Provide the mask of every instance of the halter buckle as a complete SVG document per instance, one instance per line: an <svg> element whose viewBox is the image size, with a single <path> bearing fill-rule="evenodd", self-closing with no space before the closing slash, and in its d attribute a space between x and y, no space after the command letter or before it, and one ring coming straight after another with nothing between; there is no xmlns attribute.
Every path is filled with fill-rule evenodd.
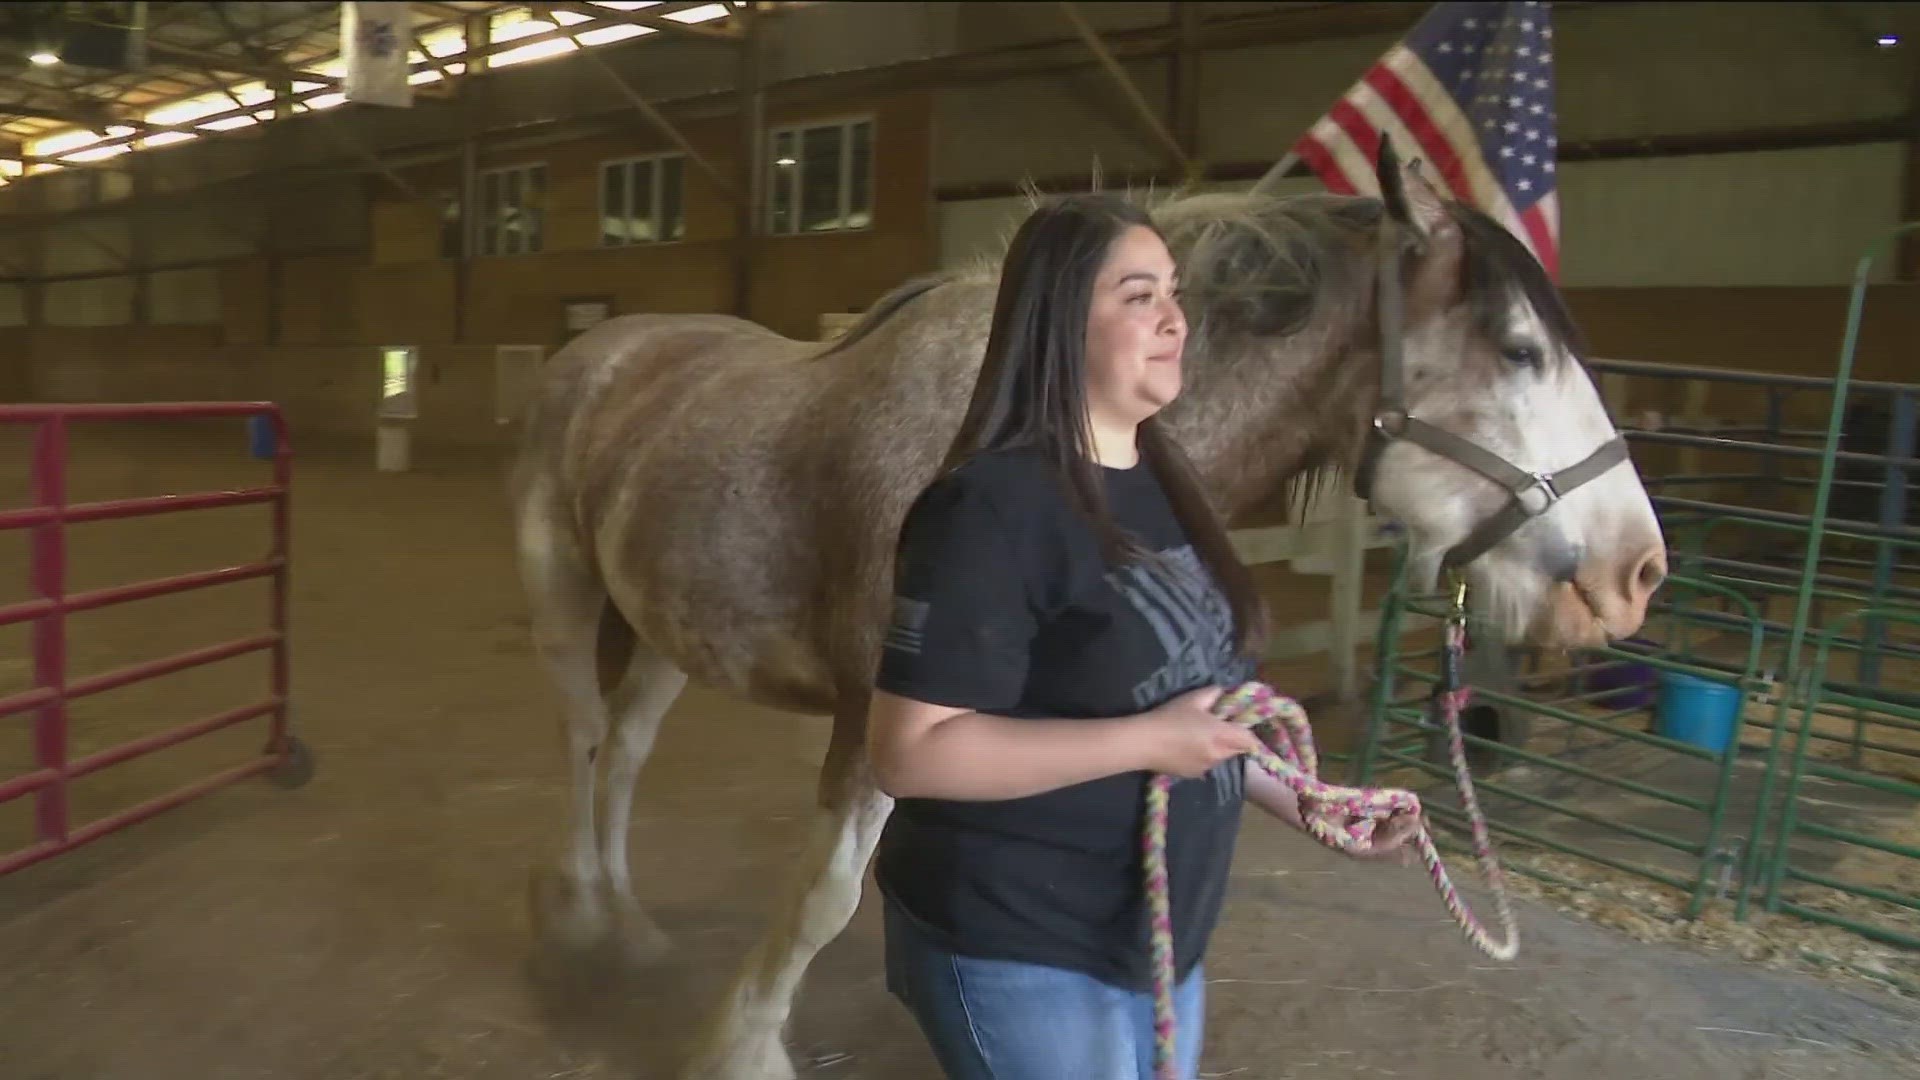
<svg viewBox="0 0 1920 1080"><path fill-rule="evenodd" d="M1403 436L1411 417L1406 410L1384 410L1373 416L1372 427L1376 433L1389 440L1397 439Z"/></svg>
<svg viewBox="0 0 1920 1080"><path fill-rule="evenodd" d="M1533 483L1515 492L1513 496L1530 518L1546 513L1564 496L1555 485L1553 475L1535 472L1530 474ZM1537 507L1529 502L1528 496L1537 496L1538 503Z"/></svg>

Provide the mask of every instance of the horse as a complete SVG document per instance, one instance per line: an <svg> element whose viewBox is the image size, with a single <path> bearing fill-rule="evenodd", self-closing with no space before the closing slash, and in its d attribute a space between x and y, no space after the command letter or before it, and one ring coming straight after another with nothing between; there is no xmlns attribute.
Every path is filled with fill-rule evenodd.
<svg viewBox="0 0 1920 1080"><path fill-rule="evenodd" d="M632 314L600 323L554 355L526 416L509 488L536 654L563 699L572 806L562 858L534 868L529 897L537 935L555 948L615 950L643 962L669 945L632 893L626 846L631 799L663 717L690 679L777 711L832 717L810 840L772 917L693 1045L681 1075L694 1080L784 1080L795 1075L782 1038L807 965L849 924L892 800L876 785L863 752L870 685L886 620L897 529L957 430L981 362L997 285L991 265L912 279L884 296L833 343L794 341L743 319L715 314ZM1309 500L1332 478L1349 474L1377 513L1404 529L1415 574L1432 583L1444 568L1464 571L1504 638L1549 647L1586 647L1635 633L1665 572L1665 543L1648 497L1582 361L1578 330L1552 281L1522 243L1488 215L1450 198L1382 148L1376 196L1273 193L1271 175L1243 193L1171 193L1150 209L1180 267L1189 334L1184 389L1163 415L1229 525L1258 507ZM605 813L596 831L597 768L604 764Z"/></svg>

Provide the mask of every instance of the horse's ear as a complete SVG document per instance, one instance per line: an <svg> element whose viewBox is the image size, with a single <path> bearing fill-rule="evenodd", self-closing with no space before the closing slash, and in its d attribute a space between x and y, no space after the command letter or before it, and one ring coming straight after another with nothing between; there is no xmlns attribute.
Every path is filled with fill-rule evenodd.
<svg viewBox="0 0 1920 1080"><path fill-rule="evenodd" d="M1416 234L1423 235L1425 231L1414 218L1410 209L1397 154L1393 146L1391 137L1383 132L1378 145L1376 161L1376 184L1389 215L1404 226L1413 229Z"/></svg>
<svg viewBox="0 0 1920 1080"><path fill-rule="evenodd" d="M1457 287L1463 239L1459 226L1440 191L1427 178L1417 159L1401 167L1390 137L1382 133L1376 167L1376 176L1387 213L1417 238L1413 248L1418 260L1407 281L1409 308L1414 312L1435 312L1452 303Z"/></svg>
<svg viewBox="0 0 1920 1080"><path fill-rule="evenodd" d="M1437 310L1452 303L1457 291L1464 240L1460 225L1449 210L1444 196L1427 178L1418 160L1409 164L1405 175L1406 195L1414 220L1419 222L1425 240L1422 260L1409 281L1409 302L1417 310Z"/></svg>
<svg viewBox="0 0 1920 1080"><path fill-rule="evenodd" d="M1426 245L1450 231L1457 231L1447 210L1445 198L1426 178L1421 162L1416 158L1402 167L1390 136L1382 133L1376 164L1376 181L1389 214L1418 237Z"/></svg>
<svg viewBox="0 0 1920 1080"><path fill-rule="evenodd" d="M1423 233L1431 239L1441 239L1458 233L1458 227L1447 209L1445 196L1429 181L1421 160L1415 159L1406 168L1404 178L1406 195L1414 220L1420 223Z"/></svg>

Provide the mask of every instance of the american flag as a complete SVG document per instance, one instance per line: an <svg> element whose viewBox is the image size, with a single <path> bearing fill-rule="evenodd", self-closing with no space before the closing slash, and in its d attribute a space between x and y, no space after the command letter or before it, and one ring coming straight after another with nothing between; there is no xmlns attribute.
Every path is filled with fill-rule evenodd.
<svg viewBox="0 0 1920 1080"><path fill-rule="evenodd" d="M1479 207L1524 241L1551 276L1557 278L1559 218L1552 57L1553 35L1547 3L1439 3L1399 42L1379 59L1292 148L1291 155L1305 162L1331 191L1377 195L1373 172L1381 130L1390 134L1402 159L1421 157L1448 183L1455 198Z"/></svg>

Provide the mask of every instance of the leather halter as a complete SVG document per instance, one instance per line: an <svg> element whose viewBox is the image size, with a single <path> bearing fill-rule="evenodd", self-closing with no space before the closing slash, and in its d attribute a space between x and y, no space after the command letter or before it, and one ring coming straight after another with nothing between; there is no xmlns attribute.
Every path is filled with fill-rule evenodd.
<svg viewBox="0 0 1920 1080"><path fill-rule="evenodd" d="M1406 247L1389 205L1382 213L1379 243L1377 306L1382 364L1380 394L1368 440L1354 480L1354 494L1369 503L1378 461L1389 444L1404 439L1487 478L1508 491L1508 504L1476 526L1470 534L1443 555L1442 568L1457 569L1473 562L1533 518L1549 512L1564 496L1630 458L1625 438L1618 434L1577 464L1550 474L1527 472L1474 443L1413 416L1407 407L1401 332L1404 300L1400 277L1401 256Z"/></svg>

